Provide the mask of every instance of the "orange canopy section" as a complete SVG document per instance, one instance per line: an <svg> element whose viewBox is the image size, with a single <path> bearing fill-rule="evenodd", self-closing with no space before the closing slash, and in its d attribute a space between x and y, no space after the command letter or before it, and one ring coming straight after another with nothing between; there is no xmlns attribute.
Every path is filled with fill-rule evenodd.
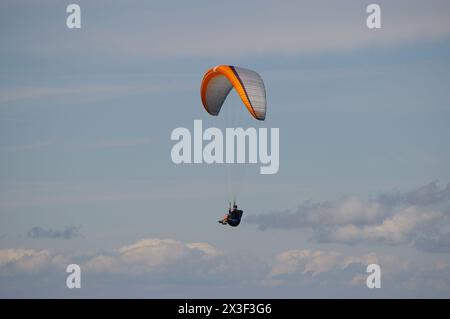
<svg viewBox="0 0 450 319"><path fill-rule="evenodd" d="M210 69L205 74L201 86L201 96L203 105L208 113L214 116L218 115L223 104L230 91L234 87L246 107L252 116L258 120L264 120L266 115L266 96L265 87L262 79L259 74L251 70L234 66L226 65L220 65Z"/></svg>

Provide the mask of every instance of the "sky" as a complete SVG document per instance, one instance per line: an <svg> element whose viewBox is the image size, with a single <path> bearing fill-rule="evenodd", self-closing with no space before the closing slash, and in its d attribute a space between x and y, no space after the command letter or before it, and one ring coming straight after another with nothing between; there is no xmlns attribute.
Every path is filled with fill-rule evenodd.
<svg viewBox="0 0 450 319"><path fill-rule="evenodd" d="M381 8L382 29L366 28L368 1L77 1L81 9L81 29L67 29L66 1L8 1L0 2L0 298L13 298L433 298L450 298L450 120L450 3L446 1L377 1ZM277 175L260 175L259 164L236 165L173 164L171 132L180 126L193 130L194 119L202 119L204 127L227 127L232 110L239 110L235 126L280 129L280 166ZM204 71L219 64L234 65L258 71L264 81L267 94L267 117L259 123L246 114L236 93L231 92L219 117L211 117L201 105L200 86ZM244 211L243 221L236 229L216 223L228 207L230 186L238 191L238 204ZM381 265L382 283L379 289L366 288L366 266L373 263ZM81 289L66 288L66 265L77 263L82 270Z"/></svg>

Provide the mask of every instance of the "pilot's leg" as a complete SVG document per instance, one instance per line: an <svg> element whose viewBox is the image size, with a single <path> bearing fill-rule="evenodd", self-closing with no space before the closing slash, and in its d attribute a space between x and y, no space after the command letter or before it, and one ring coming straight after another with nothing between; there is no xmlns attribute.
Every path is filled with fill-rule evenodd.
<svg viewBox="0 0 450 319"><path fill-rule="evenodd" d="M224 218L218 222L224 225L228 224L227 223L228 215L226 215L228 214L224 215Z"/></svg>

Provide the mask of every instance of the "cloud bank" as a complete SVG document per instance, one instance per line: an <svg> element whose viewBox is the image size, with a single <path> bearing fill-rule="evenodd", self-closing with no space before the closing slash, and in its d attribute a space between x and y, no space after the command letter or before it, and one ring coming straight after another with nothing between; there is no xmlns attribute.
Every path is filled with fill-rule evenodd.
<svg viewBox="0 0 450 319"><path fill-rule="evenodd" d="M46 291L58 288L64 280L66 265L73 263L79 264L82 272L84 293L94 290L99 283L108 283L110 289L120 283L121 291L126 287L133 290L143 285L151 288L172 286L171 292L190 288L192 285L206 287L207 291L221 289L228 284L234 287L253 287L253 291L279 291L286 288L286 293L291 293L289 289L318 289L324 293L337 289L348 292L366 291L367 265L377 262L382 268L384 285L403 289L410 292L420 292L423 287L430 289L438 295L450 293L450 262L431 262L420 266L411 261L393 255L373 253L359 254L346 254L332 250L295 249L283 251L276 255L262 259L250 253L246 256L237 256L232 252L224 252L207 243L193 243L165 238L145 238L111 251L82 255L68 255L56 254L46 249L40 250L19 248L0 250L0 282L4 283L25 278L45 278L46 287L36 291ZM57 276L59 281L55 287L48 285L50 276ZM8 296L7 291L0 290L2 296Z"/></svg>
<svg viewBox="0 0 450 319"><path fill-rule="evenodd" d="M313 233L311 240L321 243L341 243L345 244L370 243L380 243L390 245L415 244L418 249L434 252L446 252L450 250L449 230L450 226L450 183L441 189L435 181L407 193L395 192L382 194L375 199L366 200L353 196L348 196L333 202L323 202L319 203L307 202L300 205L295 212L286 211L255 215L249 215L245 222L257 225L261 230L272 229L311 229Z"/></svg>

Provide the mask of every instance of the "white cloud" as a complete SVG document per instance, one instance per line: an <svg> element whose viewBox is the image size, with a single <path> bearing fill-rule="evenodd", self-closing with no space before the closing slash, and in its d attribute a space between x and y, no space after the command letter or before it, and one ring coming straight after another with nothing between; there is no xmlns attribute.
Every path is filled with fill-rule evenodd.
<svg viewBox="0 0 450 319"><path fill-rule="evenodd" d="M185 245L181 242L171 239L144 239L128 246L124 246L119 249L120 254L119 257L124 263L141 263L151 267L165 264L175 262L180 259L187 256L188 252Z"/></svg>
<svg viewBox="0 0 450 319"><path fill-rule="evenodd" d="M17 272L23 273L21 272L32 273L42 271L48 265L51 260L51 253L47 250L42 250L38 251L31 249L6 249L4 250L0 250L0 274L7 274Z"/></svg>
<svg viewBox="0 0 450 319"><path fill-rule="evenodd" d="M336 252L329 252L305 250L290 250L279 254L276 258L276 263L273 267L268 277L275 277L281 275L299 272L302 274L311 274L315 276L321 273L331 270L336 264L340 254Z"/></svg>
<svg viewBox="0 0 450 319"><path fill-rule="evenodd" d="M208 256L220 256L224 254L209 244L205 243L187 243L186 246L191 249L196 249L201 251L207 255Z"/></svg>
<svg viewBox="0 0 450 319"><path fill-rule="evenodd" d="M361 226L357 226L350 224L338 227L327 235L327 240L336 242L347 243L357 243L361 241L374 242L384 242L390 244L403 244L410 243L421 230L435 226L445 216L440 212L421 210L415 207L409 207L393 214L393 216L385 219L379 224Z"/></svg>
<svg viewBox="0 0 450 319"><path fill-rule="evenodd" d="M172 239L146 238L131 244L123 246L109 253L83 257L57 254L51 254L50 250L16 249L10 249L0 250L0 274L13 274L43 272L49 271L51 266L57 267L60 271L72 262L79 263L82 269L87 272L136 275L144 273L161 273L173 271L180 272L196 272L197 266L200 271L209 270L210 266L219 272L221 268L215 261L224 254L208 243L186 243Z"/></svg>
<svg viewBox="0 0 450 319"><path fill-rule="evenodd" d="M116 273L120 272L120 266L118 261L115 257L111 256L98 255L85 262L82 268L88 272L103 272Z"/></svg>
<svg viewBox="0 0 450 319"><path fill-rule="evenodd" d="M409 192L384 194L375 199L365 200L350 196L333 202L315 203L307 202L303 204L294 212L275 212L267 214L247 216L246 222L256 224L262 229L273 228L283 229L310 228L313 232L313 239L320 243L343 243L347 244L370 243L381 243L393 245L409 244L415 242L418 249L437 252L445 252L449 250L450 236L444 232L450 228L449 210L450 184L442 188L433 182Z"/></svg>
<svg viewBox="0 0 450 319"><path fill-rule="evenodd" d="M306 218L307 222L312 225L326 223L330 225L344 225L350 223L362 224L374 222L382 218L386 213L383 206L376 202L366 202L354 196L349 196L340 200L336 203L326 203L319 205L308 211Z"/></svg>
<svg viewBox="0 0 450 319"><path fill-rule="evenodd" d="M394 255L384 254L380 254L372 252L364 255L346 255L340 252L334 251L290 250L281 253L277 256L266 279L265 283L272 286L294 285L295 286L309 286L357 288L366 288L366 280L368 275L365 270L369 264L378 264L381 268L383 281L385 285L393 287L397 285L407 288L405 283L410 281L414 282L416 274L423 272L424 274L422 280L429 279L434 268L432 265L421 267L412 267L411 261Z"/></svg>
<svg viewBox="0 0 450 319"><path fill-rule="evenodd" d="M214 257L222 256L222 252L207 243L185 243L172 239L147 238L119 248L116 253L106 256L102 255L93 257L84 264L89 271L103 272L142 273L159 272L163 270L167 267L178 266L188 263L200 263Z"/></svg>
<svg viewBox="0 0 450 319"><path fill-rule="evenodd" d="M373 263L380 264L382 271L383 287L400 288L406 294L410 291L420 291L424 287L438 294L450 292L450 263L448 258L429 262L419 265L410 260L395 255L381 254L373 252L366 254L347 254L333 250L325 251L308 249L298 250L294 249L281 252L275 256L262 259L250 253L244 258L232 252L224 253L208 243L188 243L173 239L147 238L111 251L97 254L72 256L68 255L54 254L47 250L19 249L0 250L0 280L7 278L19 278L23 275L34 275L44 278L58 274L64 277L67 264L76 263L80 265L88 287L99 276L108 282L121 281L120 289L129 284L129 289L137 282L141 283L145 282L157 286L171 286L173 290L183 286L185 290L190 285L202 285L211 289L220 289L225 284L250 287L255 290L292 288L299 289L324 288L341 289L342 293L348 289L366 289L365 282L367 277L366 266Z"/></svg>
<svg viewBox="0 0 450 319"><path fill-rule="evenodd" d="M379 263L379 259L377 255L373 253L368 254L360 256L345 256L341 262L341 268L344 269L355 263L364 265L375 264Z"/></svg>

